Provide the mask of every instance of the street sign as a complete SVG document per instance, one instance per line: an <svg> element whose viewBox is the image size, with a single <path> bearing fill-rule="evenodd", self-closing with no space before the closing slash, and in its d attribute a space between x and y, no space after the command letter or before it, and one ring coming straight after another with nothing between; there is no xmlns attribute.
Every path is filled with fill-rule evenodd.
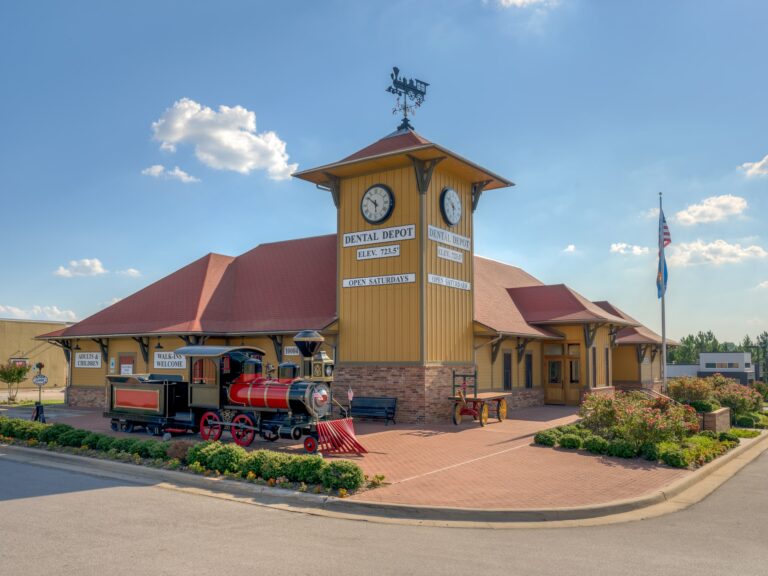
<svg viewBox="0 0 768 576"><path fill-rule="evenodd" d="M38 386L41 387L47 384L48 380L47 376L41 374L36 376L33 379L33 383Z"/></svg>

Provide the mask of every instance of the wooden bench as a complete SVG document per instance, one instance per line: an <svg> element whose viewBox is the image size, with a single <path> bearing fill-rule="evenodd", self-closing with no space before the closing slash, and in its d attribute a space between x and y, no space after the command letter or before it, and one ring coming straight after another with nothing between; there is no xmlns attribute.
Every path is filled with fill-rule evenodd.
<svg viewBox="0 0 768 576"><path fill-rule="evenodd" d="M351 404L351 414L353 417L368 418L377 418L385 420L385 427L390 420L396 425L395 417L397 398L391 397L354 397Z"/></svg>

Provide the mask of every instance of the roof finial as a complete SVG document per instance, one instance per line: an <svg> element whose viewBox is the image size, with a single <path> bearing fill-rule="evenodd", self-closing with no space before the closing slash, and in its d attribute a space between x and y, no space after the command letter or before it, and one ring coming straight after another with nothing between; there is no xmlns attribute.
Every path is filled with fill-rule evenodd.
<svg viewBox="0 0 768 576"><path fill-rule="evenodd" d="M413 115L416 108L420 107L424 100L428 83L417 79L408 79L399 75L400 71L398 67L393 67L393 71L390 75L392 83L386 90L397 97L397 101L392 114L402 111L403 117L401 122L397 130L414 130L408 118L409 109Z"/></svg>

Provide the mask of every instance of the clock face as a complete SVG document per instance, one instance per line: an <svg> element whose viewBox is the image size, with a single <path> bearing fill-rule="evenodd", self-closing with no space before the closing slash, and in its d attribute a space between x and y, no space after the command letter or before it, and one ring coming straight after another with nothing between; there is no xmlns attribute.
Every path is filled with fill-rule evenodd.
<svg viewBox="0 0 768 576"><path fill-rule="evenodd" d="M450 226L454 226L460 221L462 213L462 207L461 200L457 192L451 188L446 188L441 192L440 203L440 208L444 219Z"/></svg>
<svg viewBox="0 0 768 576"><path fill-rule="evenodd" d="M394 208L394 196L391 190L386 186L382 184L375 184L368 189L363 195L361 203L361 212L366 221L372 224L377 224L383 222L389 218Z"/></svg>

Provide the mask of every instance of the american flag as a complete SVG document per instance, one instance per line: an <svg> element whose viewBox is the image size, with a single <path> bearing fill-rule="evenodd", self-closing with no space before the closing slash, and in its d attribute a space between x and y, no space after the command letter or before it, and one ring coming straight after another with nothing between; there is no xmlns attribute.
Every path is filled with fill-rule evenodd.
<svg viewBox="0 0 768 576"><path fill-rule="evenodd" d="M671 237L670 233L664 214L662 210L660 210L659 231L659 250L661 250L667 246L671 243Z"/></svg>

